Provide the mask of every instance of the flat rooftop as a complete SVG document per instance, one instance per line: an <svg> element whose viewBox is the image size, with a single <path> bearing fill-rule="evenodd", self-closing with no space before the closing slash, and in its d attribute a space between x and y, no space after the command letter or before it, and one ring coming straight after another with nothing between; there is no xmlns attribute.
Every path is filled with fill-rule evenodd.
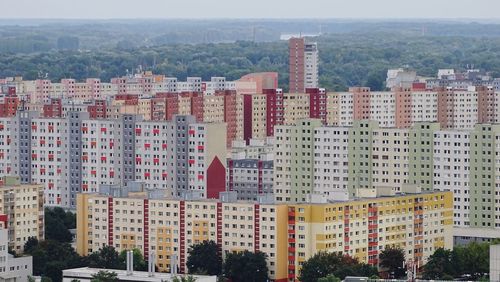
<svg viewBox="0 0 500 282"><path fill-rule="evenodd" d="M91 268L87 267L78 268L63 270L63 281L66 281L68 279L78 279L84 281L91 279L92 275L96 274L100 271L104 271L113 272L117 274L118 281L142 281L151 282L170 281L176 276L184 276L182 275L173 275L169 273L163 273L155 272L153 276L149 276L149 272L137 271L132 272L132 275L127 275L127 270L103 269ZM216 276L210 276L192 275L196 280L198 282L216 282Z"/></svg>

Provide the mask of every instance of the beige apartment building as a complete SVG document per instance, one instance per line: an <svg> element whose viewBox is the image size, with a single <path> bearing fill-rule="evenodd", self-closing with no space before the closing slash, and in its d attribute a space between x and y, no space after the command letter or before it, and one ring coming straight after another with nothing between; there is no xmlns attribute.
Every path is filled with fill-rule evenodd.
<svg viewBox="0 0 500 282"><path fill-rule="evenodd" d="M44 189L44 185L36 185L20 184L18 177L9 177L5 176L0 187L0 221L3 221L8 231L9 246L18 253L22 253L26 242L30 237L34 237L42 241L44 237L44 209L43 205Z"/></svg>
<svg viewBox="0 0 500 282"><path fill-rule="evenodd" d="M79 194L77 208L77 250L80 255L87 255L107 245L114 246L118 251L135 248L139 249L147 256L153 251L160 271L170 271L171 256L175 254L178 259L180 272L185 272L189 247L205 240L212 240L217 243L223 256L230 252L249 251L263 251L267 256L270 278L276 281L294 281L299 274L302 263L319 251L342 252L372 265L378 265L378 254L387 247L400 247L405 251L406 259L418 260L421 264L438 248L452 248L453 201L452 192L434 192L422 193L416 190L404 190L405 194L390 190L363 189L355 200L316 204L280 204L236 201L228 192L222 197L225 201L209 200L185 200L148 196L143 192L127 193L115 198L106 194Z"/></svg>

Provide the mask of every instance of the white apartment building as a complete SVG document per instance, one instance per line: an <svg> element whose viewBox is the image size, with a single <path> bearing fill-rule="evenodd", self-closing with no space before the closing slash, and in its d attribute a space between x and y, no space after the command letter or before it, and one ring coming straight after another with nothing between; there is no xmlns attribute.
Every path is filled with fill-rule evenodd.
<svg viewBox="0 0 500 282"><path fill-rule="evenodd" d="M120 140L122 135L121 125L118 120L84 120L82 126L82 192L97 192L100 185L104 184L106 185L121 184L122 162L121 144Z"/></svg>
<svg viewBox="0 0 500 282"><path fill-rule="evenodd" d="M401 191L401 187L407 183L409 171L409 131L405 129L385 128L379 128L372 131L372 186L375 188L385 188L389 187L397 191Z"/></svg>
<svg viewBox="0 0 500 282"><path fill-rule="evenodd" d="M64 176L71 172L68 169L68 158L70 142L67 135L68 125L68 119L50 119L39 118L31 120L31 182L40 184L45 187L45 204L50 206L55 205L61 205L64 197L68 192L67 177Z"/></svg>
<svg viewBox="0 0 500 282"><path fill-rule="evenodd" d="M478 93L475 91L454 91L453 108L453 127L456 129L473 129L475 124L478 122Z"/></svg>
<svg viewBox="0 0 500 282"><path fill-rule="evenodd" d="M346 92L342 92L340 93L339 94L339 109L338 111L339 115L338 122L337 126L351 126L353 122L354 108L353 110L354 104L354 98L352 93Z"/></svg>
<svg viewBox="0 0 500 282"><path fill-rule="evenodd" d="M432 122L437 121L438 117L437 116L438 111L437 92L419 91L413 91L411 97L411 106L412 104L411 120L414 122Z"/></svg>
<svg viewBox="0 0 500 282"><path fill-rule="evenodd" d="M308 43L304 44L304 88L319 88L319 57L318 52L317 43Z"/></svg>
<svg viewBox="0 0 500 282"><path fill-rule="evenodd" d="M348 167L349 157L348 153L349 143L349 128L345 127L319 127L314 130L314 193L323 197L328 200L343 200L348 198L348 181L349 171Z"/></svg>
<svg viewBox="0 0 500 282"><path fill-rule="evenodd" d="M32 275L32 271L33 267L32 262L32 256L24 256L15 258L14 256L8 253L8 234L7 229L3 229L3 227L0 227L0 281L11 282L28 282L28 277Z"/></svg>
<svg viewBox="0 0 500 282"><path fill-rule="evenodd" d="M11 132L12 118L0 118L0 175L8 175L12 172L11 147L11 142L12 138L11 136Z"/></svg>
<svg viewBox="0 0 500 282"><path fill-rule="evenodd" d="M146 187L150 189L165 189L167 193L173 196L175 191L176 168L175 153L176 145L172 133L176 131L175 122L140 122L136 124L136 131L135 142L136 165L135 168L136 173L135 180L144 182Z"/></svg>
<svg viewBox="0 0 500 282"><path fill-rule="evenodd" d="M396 102L394 92L371 92L370 99L370 120L375 120L379 122L379 127L395 127L396 106Z"/></svg>
<svg viewBox="0 0 500 282"><path fill-rule="evenodd" d="M470 132L454 130L446 131L441 130L434 133L434 147L433 151L434 173L434 181L433 185L434 189L441 191L453 191L454 223L455 227L469 227L469 215L470 191L469 187L470 155Z"/></svg>

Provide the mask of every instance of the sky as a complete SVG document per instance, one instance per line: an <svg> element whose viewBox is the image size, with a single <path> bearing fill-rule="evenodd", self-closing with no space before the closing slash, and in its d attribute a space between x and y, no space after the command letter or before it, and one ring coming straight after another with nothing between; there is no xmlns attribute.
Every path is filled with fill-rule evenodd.
<svg viewBox="0 0 500 282"><path fill-rule="evenodd" d="M500 0L12 0L0 0L1 11L0 18L76 19L155 18L169 19L174 18L378 18L390 18L394 19L409 18L442 18L455 19L459 18L474 19L499 19Z"/></svg>

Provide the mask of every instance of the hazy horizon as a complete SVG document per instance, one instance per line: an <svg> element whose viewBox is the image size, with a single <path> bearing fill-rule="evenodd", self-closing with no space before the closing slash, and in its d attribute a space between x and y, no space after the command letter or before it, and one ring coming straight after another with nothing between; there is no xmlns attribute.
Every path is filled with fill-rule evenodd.
<svg viewBox="0 0 500 282"><path fill-rule="evenodd" d="M291 0L287 1L281 0L274 1L260 0L255 0L251 3L237 0L220 0L216 1L198 0L186 0L174 2L165 0L143 0L139 3L131 0L89 0L83 1L51 0L17 0L9 3L8 13L4 13L0 19L33 19L40 20L47 19L62 20L66 19L85 20L96 20L128 19L149 20L180 19L265 19L309 19L370 20L403 20L407 19L420 20L432 19L439 20L500 20L497 11L500 7L500 1L492 0L441 0L437 1L427 0L414 1L410 2L398 0L351 0L347 2L343 0L317 0L301 1Z"/></svg>

